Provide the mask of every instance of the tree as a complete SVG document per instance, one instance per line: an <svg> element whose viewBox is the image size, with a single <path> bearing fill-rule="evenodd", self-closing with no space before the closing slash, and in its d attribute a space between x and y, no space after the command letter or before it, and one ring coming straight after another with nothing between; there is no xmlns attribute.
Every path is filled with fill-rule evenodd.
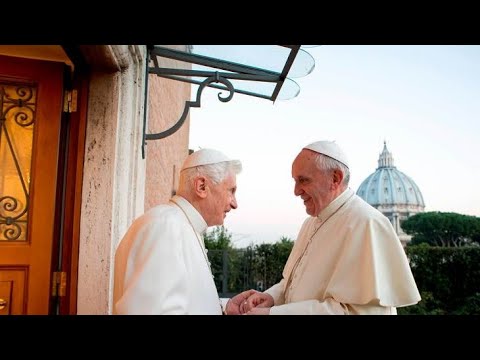
<svg viewBox="0 0 480 360"><path fill-rule="evenodd" d="M257 290L264 290L279 282L282 278L283 269L293 246L293 241L287 237L281 237L279 242L271 244L259 244L254 247L255 258L254 267L254 272L253 272L255 284L258 284L260 280L263 288Z"/></svg>
<svg viewBox="0 0 480 360"><path fill-rule="evenodd" d="M223 226L215 228L204 235L205 245L208 250L208 256L211 263L211 267L217 289L221 296L228 297L236 293L252 288L259 290L264 290L279 281L282 277L282 271L293 245L293 241L287 237L281 237L279 242L271 244L265 244L251 245L242 249L234 249L231 241L232 235Z"/></svg>
<svg viewBox="0 0 480 360"><path fill-rule="evenodd" d="M232 234L222 225L213 228L210 232L206 232L204 236L205 247L208 249L208 257L211 264L211 268L217 290L224 297L239 285L236 284L240 281L242 268L240 265L242 261L241 254L233 248L232 241Z"/></svg>
<svg viewBox="0 0 480 360"><path fill-rule="evenodd" d="M479 246L445 247L431 246L424 243L416 246L407 246L406 251L415 281L421 294L422 300L416 305L398 308L398 314L421 314L432 315L439 314L480 315L480 250Z"/></svg>
<svg viewBox="0 0 480 360"><path fill-rule="evenodd" d="M226 228L222 225L223 226L218 226L213 228L211 232L206 232L204 236L205 247L210 250L218 250L231 249L233 248L232 243L232 234L230 234Z"/></svg>
<svg viewBox="0 0 480 360"><path fill-rule="evenodd" d="M434 246L451 247L455 247L478 244L480 240L480 218L456 213L432 212L425 212L413 215L402 223L401 227L407 234L412 235L412 239L408 246L424 243Z"/></svg>

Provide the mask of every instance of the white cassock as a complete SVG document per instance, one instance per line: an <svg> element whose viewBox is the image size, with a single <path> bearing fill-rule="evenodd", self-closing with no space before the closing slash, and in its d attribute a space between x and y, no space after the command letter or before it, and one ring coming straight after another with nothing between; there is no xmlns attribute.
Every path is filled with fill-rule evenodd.
<svg viewBox="0 0 480 360"><path fill-rule="evenodd" d="M309 217L302 226L283 271L283 278L279 283L264 291L273 296L275 305L271 309L270 314L396 314L396 307L416 304L421 299L404 250L389 220L382 214L359 197L349 188L328 205L317 217Z"/></svg>
<svg viewBox="0 0 480 360"><path fill-rule="evenodd" d="M117 248L115 256L113 314L202 314L221 315L222 311L214 281L206 257L202 235L207 228L207 224L200 214L190 203L180 196L174 196L168 204L156 206L135 220Z"/></svg>

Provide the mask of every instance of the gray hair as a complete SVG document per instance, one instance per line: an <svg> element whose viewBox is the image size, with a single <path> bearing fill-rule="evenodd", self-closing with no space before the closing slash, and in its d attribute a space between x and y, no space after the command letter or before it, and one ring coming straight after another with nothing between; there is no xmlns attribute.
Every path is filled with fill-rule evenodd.
<svg viewBox="0 0 480 360"><path fill-rule="evenodd" d="M204 176L209 178L214 184L218 184L224 180L228 175L233 174L238 175L242 170L242 163L238 160L232 160L230 161L226 161L213 164L201 165L185 169L180 172L180 186L192 183L195 177L199 176Z"/></svg>
<svg viewBox="0 0 480 360"><path fill-rule="evenodd" d="M348 186L350 178L350 172L348 168L342 163L328 156L318 153L317 152L315 161L316 165L319 170L329 171L338 170L342 171L344 177L342 183L343 185Z"/></svg>

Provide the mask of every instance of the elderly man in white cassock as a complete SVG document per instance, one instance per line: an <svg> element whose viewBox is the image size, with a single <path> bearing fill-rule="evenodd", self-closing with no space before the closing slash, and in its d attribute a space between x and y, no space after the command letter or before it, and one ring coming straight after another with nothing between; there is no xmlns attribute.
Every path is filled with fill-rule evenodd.
<svg viewBox="0 0 480 360"><path fill-rule="evenodd" d="M240 305L240 312L250 314L320 314L396 314L396 307L414 305L421 299L404 250L389 220L381 213L355 194L348 186L350 176L348 158L335 142L319 141L304 147L292 163L292 176L295 182L294 193L302 199L309 217L304 221L283 271L283 278L280 282L263 292L255 292Z"/></svg>
<svg viewBox="0 0 480 360"><path fill-rule="evenodd" d="M203 234L209 226L222 225L228 211L237 208L236 193L236 176L242 169L241 161L230 159L221 152L211 149L202 149L187 156L180 173L178 192L170 200L168 204L159 205L151 209L134 221L117 248L115 256L113 314L204 314L221 315L228 299L220 300L214 282L203 239ZM232 298L229 304L230 310L238 313L238 306L250 292Z"/></svg>

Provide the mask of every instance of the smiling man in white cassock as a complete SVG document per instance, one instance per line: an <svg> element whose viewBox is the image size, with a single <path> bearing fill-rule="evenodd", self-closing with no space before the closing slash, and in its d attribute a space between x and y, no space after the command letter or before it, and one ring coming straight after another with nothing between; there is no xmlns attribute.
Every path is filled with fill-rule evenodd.
<svg viewBox="0 0 480 360"><path fill-rule="evenodd" d="M236 176L241 170L242 166L239 160L232 160L219 151L211 149L202 149L187 156L180 173L179 188L168 204L159 205L151 209L134 221L117 248L115 256L113 314L194 314L221 315L227 299L219 299L204 244L203 235L208 226L222 225L228 211L237 208L236 193ZM231 299L229 306L234 311L237 300ZM236 298L242 300L246 295Z"/></svg>
<svg viewBox="0 0 480 360"><path fill-rule="evenodd" d="M325 141L317 141L304 147L297 156L292 165L292 176L295 182L294 193L302 199L309 217L304 221L283 271L283 280L262 293L256 291L241 304L239 312L250 314L324 314L396 314L396 308L415 304L421 299L405 253L394 229L387 217L360 198L348 186L350 175L348 158L335 142Z"/></svg>

